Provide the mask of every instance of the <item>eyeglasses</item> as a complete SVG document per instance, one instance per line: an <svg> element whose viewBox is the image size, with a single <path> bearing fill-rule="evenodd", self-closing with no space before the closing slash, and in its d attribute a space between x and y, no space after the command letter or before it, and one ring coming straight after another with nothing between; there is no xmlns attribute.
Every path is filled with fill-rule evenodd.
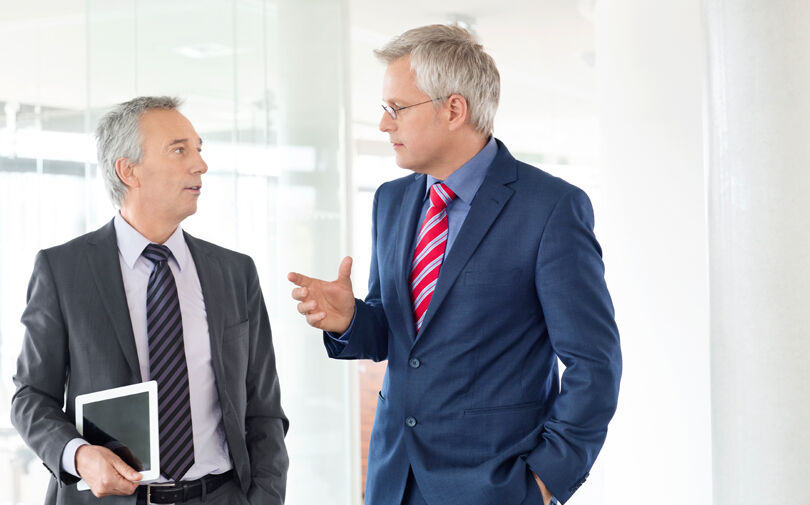
<svg viewBox="0 0 810 505"><path fill-rule="evenodd" d="M384 104L381 105L383 109L387 112L392 119L396 120L398 116L397 117L397 112L402 110L424 104L431 102L435 100L443 100L447 97L443 97L439 98L433 98L429 100L414 104L406 106L398 107L394 107Z"/></svg>

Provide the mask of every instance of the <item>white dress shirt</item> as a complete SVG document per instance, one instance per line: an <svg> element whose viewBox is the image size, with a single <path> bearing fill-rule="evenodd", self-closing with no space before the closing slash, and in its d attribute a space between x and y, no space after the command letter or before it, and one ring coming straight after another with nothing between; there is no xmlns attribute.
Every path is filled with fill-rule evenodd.
<svg viewBox="0 0 810 505"><path fill-rule="evenodd" d="M183 327L183 336L188 372L195 462L181 480L195 480L205 475L222 473L232 468L222 421L222 417L211 359L211 352L205 304L195 264L183 236L182 230L179 226L164 244L171 250L169 265L176 283ZM121 269L142 379L146 381L150 380L146 303L147 287L153 264L141 254L150 241L133 228L119 213L114 220ZM75 453L79 446L88 443L82 439L78 438L69 442L63 451L62 466L64 470L78 477L75 467ZM152 482L163 482L167 480L162 477Z"/></svg>

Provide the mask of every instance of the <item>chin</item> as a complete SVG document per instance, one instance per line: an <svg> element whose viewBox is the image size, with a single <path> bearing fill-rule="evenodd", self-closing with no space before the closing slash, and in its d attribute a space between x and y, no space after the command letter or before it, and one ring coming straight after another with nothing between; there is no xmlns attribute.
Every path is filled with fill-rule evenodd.
<svg viewBox="0 0 810 505"><path fill-rule="evenodd" d="M193 206L186 209L180 214L181 218L181 221L187 218L196 213L197 209L196 205Z"/></svg>
<svg viewBox="0 0 810 505"><path fill-rule="evenodd" d="M414 168L415 164L411 161L402 157L398 153L395 157L395 162L400 168L415 171L419 171Z"/></svg>

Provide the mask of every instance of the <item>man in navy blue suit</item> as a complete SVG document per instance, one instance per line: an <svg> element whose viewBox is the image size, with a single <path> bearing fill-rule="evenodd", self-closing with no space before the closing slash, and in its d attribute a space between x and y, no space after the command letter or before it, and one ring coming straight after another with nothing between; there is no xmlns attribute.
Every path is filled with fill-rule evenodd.
<svg viewBox="0 0 810 505"><path fill-rule="evenodd" d="M364 301L354 297L350 280L351 258L342 260L337 280L329 282L292 273L293 296L309 324L324 331L325 348L331 358L389 360L370 441L366 501L370 505L538 505L566 501L585 480L606 437L607 426L616 409L621 369L619 337L605 280L601 251L593 232L593 211L588 197L579 188L513 158L503 143L491 136L499 97L499 75L494 62L468 31L452 26L435 25L409 30L375 53L387 64L383 86L383 112L379 128L390 136L398 165L415 173L380 186L374 198L372 251L368 295ZM560 379L558 357L566 367Z"/></svg>

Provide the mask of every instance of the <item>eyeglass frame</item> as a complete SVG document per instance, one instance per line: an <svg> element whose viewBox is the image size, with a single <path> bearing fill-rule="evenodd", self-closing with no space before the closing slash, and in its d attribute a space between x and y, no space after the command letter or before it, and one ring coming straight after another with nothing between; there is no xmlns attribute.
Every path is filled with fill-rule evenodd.
<svg viewBox="0 0 810 505"><path fill-rule="evenodd" d="M432 98L426 101L406 106L398 107L394 107L383 103L381 106L388 115L395 121L398 117L397 113L402 110L406 109L438 100L445 100L451 96L444 97Z"/></svg>

